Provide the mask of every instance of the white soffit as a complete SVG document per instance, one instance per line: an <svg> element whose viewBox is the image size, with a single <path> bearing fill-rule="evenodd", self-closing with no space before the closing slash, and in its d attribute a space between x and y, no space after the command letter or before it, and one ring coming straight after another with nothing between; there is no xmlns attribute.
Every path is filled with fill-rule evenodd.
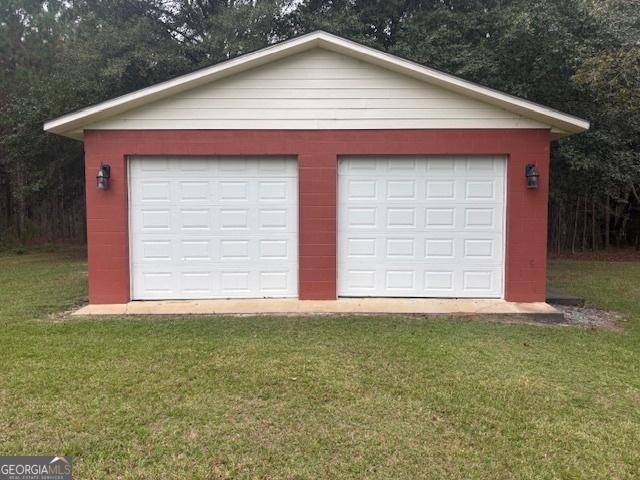
<svg viewBox="0 0 640 480"><path fill-rule="evenodd" d="M467 81L455 76L371 48L322 31L317 31L243 55L233 59L112 99L60 117L44 123L44 130L50 132L77 139L82 139L84 127L98 121L205 84L314 48L322 48L367 62L487 103L549 126L554 138L559 138L588 130L590 122L536 103Z"/></svg>

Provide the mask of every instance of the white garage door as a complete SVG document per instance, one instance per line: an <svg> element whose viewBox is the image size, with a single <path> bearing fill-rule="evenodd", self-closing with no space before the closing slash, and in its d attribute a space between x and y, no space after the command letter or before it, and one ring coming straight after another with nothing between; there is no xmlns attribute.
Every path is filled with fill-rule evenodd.
<svg viewBox="0 0 640 480"><path fill-rule="evenodd" d="M298 251L297 164L294 158L192 158L131 158L129 163L132 294L133 299L174 299L296 297L298 288Z"/></svg>
<svg viewBox="0 0 640 480"><path fill-rule="evenodd" d="M501 157L375 157L347 157L339 159L338 280L338 295L343 296L439 297L503 297L503 256L505 159Z"/></svg>

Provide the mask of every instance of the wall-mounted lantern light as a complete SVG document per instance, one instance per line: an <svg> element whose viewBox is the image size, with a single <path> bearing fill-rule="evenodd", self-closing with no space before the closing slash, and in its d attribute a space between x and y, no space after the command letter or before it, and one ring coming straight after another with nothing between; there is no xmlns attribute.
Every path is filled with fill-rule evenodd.
<svg viewBox="0 0 640 480"><path fill-rule="evenodd" d="M528 189L537 189L539 184L538 180L540 175L536 168L534 164L527 164L525 172L526 180Z"/></svg>
<svg viewBox="0 0 640 480"><path fill-rule="evenodd" d="M106 164L101 164L100 168L96 176L97 186L98 190L104 190L108 189L109 184L110 172L110 165Z"/></svg>

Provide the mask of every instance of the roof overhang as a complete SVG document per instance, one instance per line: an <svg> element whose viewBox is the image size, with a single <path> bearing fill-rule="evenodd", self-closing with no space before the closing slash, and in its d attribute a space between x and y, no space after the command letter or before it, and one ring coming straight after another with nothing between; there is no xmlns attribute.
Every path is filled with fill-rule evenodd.
<svg viewBox="0 0 640 480"><path fill-rule="evenodd" d="M322 31L318 31L279 43L197 71L123 95L49 121L44 124L44 131L82 140L84 128L98 121L205 84L269 63L294 54L318 47L359 59L478 100L542 123L549 126L553 138L560 138L589 130L589 122L585 120L518 97L501 92L419 64L357 43Z"/></svg>

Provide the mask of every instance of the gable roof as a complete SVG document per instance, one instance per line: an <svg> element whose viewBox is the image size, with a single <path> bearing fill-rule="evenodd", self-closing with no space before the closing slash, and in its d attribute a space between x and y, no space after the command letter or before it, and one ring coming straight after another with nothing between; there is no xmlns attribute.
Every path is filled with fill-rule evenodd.
<svg viewBox="0 0 640 480"><path fill-rule="evenodd" d="M205 84L314 48L322 48L362 60L370 63L484 102L549 126L555 139L588 130L590 122L533 102L495 90L419 64L357 43L322 31L317 31L293 39L276 44L194 72L123 95L49 121L44 124L44 131L82 140L83 128L98 121Z"/></svg>

